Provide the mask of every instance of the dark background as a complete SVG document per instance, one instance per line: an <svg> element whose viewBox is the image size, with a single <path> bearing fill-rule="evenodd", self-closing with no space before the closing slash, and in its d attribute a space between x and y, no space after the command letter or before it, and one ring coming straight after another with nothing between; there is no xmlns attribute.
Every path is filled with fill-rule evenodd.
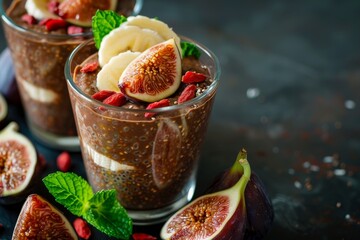
<svg viewBox="0 0 360 240"><path fill-rule="evenodd" d="M212 1L185 0L181 1L145 0L141 14L158 18L168 23L178 33L194 39L209 47L219 58L222 69L221 81L201 157L196 195L200 194L222 170L231 166L240 148L246 147L252 168L262 179L272 200L276 215L273 227L266 239L360 239L360 71L360 1L337 1L333 0L303 1L238 1L232 0ZM0 207L0 221L4 226L0 233L0 239L10 239L21 204ZM39 152L44 155L48 163L45 175L56 170L55 158L62 151L50 150L34 141ZM24 123L21 106L12 104L6 121L16 120L20 123L21 131L32 139ZM80 153L73 153L73 171L84 175ZM134 230L155 234L159 233L160 225ZM51 199L40 184L36 191ZM103 239L102 235L93 229L93 239ZM6 47L1 28L1 50ZM64 210L70 221L75 217Z"/></svg>

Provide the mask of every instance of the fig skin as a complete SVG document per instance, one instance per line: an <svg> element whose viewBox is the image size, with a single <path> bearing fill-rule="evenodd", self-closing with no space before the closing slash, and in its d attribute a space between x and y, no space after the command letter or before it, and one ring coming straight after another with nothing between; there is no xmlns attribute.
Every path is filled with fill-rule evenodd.
<svg viewBox="0 0 360 240"><path fill-rule="evenodd" d="M245 235L244 239L249 240L263 239L270 230L274 220L274 212L273 208L272 203L266 191L265 187L263 183L256 173L252 171L250 179L246 187L245 192L245 198L247 217ZM229 169L220 174L208 189L205 193L211 193L223 190L233 186L240 178L243 174L237 163L235 163L232 168Z"/></svg>

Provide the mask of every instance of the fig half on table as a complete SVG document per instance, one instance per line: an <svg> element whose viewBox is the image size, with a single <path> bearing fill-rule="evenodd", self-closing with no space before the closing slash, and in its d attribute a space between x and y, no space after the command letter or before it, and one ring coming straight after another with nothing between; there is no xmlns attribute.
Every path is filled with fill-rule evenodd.
<svg viewBox="0 0 360 240"><path fill-rule="evenodd" d="M16 203L25 199L29 192L30 188L39 177L43 165L38 160L36 149L30 140L22 134L17 132L19 127L17 123L11 121L0 133L0 204L11 204Z"/></svg>
<svg viewBox="0 0 360 240"><path fill-rule="evenodd" d="M176 213L166 222L161 231L161 238L164 239L178 240L182 239L191 240L205 240L209 239L217 240L222 239L226 240L235 239L244 239L247 219L245 196L245 190L251 175L251 169L247 159L246 151L242 150L238 155L236 161L238 162L243 174L237 182L231 187L224 190L202 196L196 199L181 209Z"/></svg>

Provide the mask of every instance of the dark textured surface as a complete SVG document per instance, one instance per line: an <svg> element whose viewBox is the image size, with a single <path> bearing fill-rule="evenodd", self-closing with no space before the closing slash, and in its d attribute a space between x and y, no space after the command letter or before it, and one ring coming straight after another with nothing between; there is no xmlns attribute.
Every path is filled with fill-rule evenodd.
<svg viewBox="0 0 360 240"><path fill-rule="evenodd" d="M162 19L174 28L176 32L194 39L209 47L219 58L222 68L222 77L207 136L202 152L197 191L197 196L210 184L215 176L233 163L239 149L243 147L247 148L251 165L263 181L272 199L275 211L275 223L267 239L360 239L360 129L359 125L360 113L360 1L313 1L217 1L174 1L146 0L141 14ZM21 205L0 206L0 221L5 227L0 232L0 239L9 239ZM39 152L46 157L48 164L45 174L56 169L54 160L59 152L37 145ZM21 108L12 105L7 121L15 120L21 123L21 130L29 135L23 122ZM73 171L83 174L80 154L75 153ZM135 230L156 234L161 226L152 226L147 228L135 228ZM6 46L1 31L1 50ZM51 199L44 191L43 187L39 186L39 192ZM68 214L69 220L74 217ZM92 239L103 239L99 236Z"/></svg>

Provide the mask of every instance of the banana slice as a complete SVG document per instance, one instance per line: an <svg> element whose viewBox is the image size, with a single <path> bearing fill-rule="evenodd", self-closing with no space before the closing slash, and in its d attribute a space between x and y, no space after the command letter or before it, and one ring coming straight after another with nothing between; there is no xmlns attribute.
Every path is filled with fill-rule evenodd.
<svg viewBox="0 0 360 240"><path fill-rule="evenodd" d="M165 23L159 20L140 15L136 16L132 16L128 17L126 23L125 21L124 25L133 26L137 26L144 29L150 29L158 33L164 40L169 40L167 39L175 38L174 39L176 43L180 50L180 39L176 33Z"/></svg>
<svg viewBox="0 0 360 240"><path fill-rule="evenodd" d="M121 91L120 90L118 86L118 82L121 75L124 70L128 65L131 61L133 61L136 57L140 55L140 52L136 52L126 51L127 52L123 52L116 56L111 58L109 62L104 66L98 74L97 77L96 85L99 90L111 90L117 92Z"/></svg>
<svg viewBox="0 0 360 240"><path fill-rule="evenodd" d="M159 34L152 30L146 29L142 29L136 26L122 26L115 29L105 36L102 41L100 47L98 54L100 67L102 67L109 62L111 58L121 53L129 50L133 52L142 52L152 46L164 41L164 40Z"/></svg>
<svg viewBox="0 0 360 240"><path fill-rule="evenodd" d="M24 80L22 82L21 80L24 90L26 91L30 98L34 99L32 100L38 101L44 103L51 103L55 101L58 97L58 94L55 92L51 90L39 87L35 85Z"/></svg>
<svg viewBox="0 0 360 240"><path fill-rule="evenodd" d="M32 15L34 17L38 20L39 20L47 18L58 18L58 16L52 13L48 10L48 5L49 1L47 0L27 0L25 4L25 8L28 14Z"/></svg>

